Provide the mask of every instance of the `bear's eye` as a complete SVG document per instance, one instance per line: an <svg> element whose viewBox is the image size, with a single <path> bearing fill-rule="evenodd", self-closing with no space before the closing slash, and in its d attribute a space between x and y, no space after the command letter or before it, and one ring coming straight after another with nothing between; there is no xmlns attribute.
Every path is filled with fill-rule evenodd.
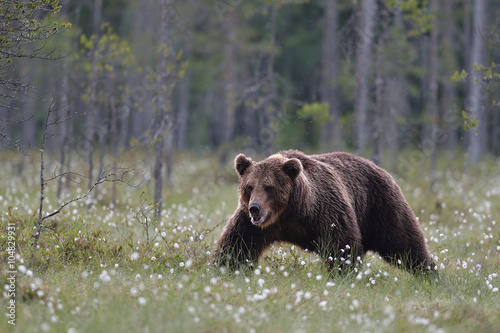
<svg viewBox="0 0 500 333"><path fill-rule="evenodd" d="M247 193L251 193L253 191L253 187L251 186L247 186L245 190Z"/></svg>
<svg viewBox="0 0 500 333"><path fill-rule="evenodd" d="M272 193L274 189L272 188L274 187L268 186L265 187L265 192L268 194Z"/></svg>

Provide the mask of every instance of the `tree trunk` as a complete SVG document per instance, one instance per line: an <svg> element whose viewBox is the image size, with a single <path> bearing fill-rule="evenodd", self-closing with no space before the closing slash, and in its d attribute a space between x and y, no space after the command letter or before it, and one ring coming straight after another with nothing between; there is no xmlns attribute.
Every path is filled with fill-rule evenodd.
<svg viewBox="0 0 500 333"><path fill-rule="evenodd" d="M375 16L377 12L377 5L376 0L363 0L361 4L358 35L358 46L356 54L356 91L354 111L355 124L354 125L354 142L355 152L360 155L365 152L368 137L367 118L370 96L369 97L371 64L373 39L375 32Z"/></svg>
<svg viewBox="0 0 500 333"><path fill-rule="evenodd" d="M174 119L173 121L171 118L168 122L168 126L166 140L165 144L166 154L166 182L168 186L172 186L173 184L172 176L174 168L174 163L175 141L175 130L173 126ZM170 118L173 116L174 115L170 115Z"/></svg>
<svg viewBox="0 0 500 333"><path fill-rule="evenodd" d="M381 31L376 50L376 60L375 69L376 73L375 84L375 108L373 118L373 162L380 166L382 162L383 136L384 129L383 128L387 105L386 100L385 83L386 79L384 71L385 65L385 48L387 40L388 18L389 13L384 10L381 11Z"/></svg>
<svg viewBox="0 0 500 333"><path fill-rule="evenodd" d="M159 75L158 79L159 81L156 99L156 111L154 125L153 123L154 133L153 139L154 145L154 150L156 155L153 174L155 186L154 193L154 201L157 206L155 210L155 216L159 217L161 213L163 200L163 179L162 172L165 149L168 132L172 131L171 120L171 108L169 102L171 95L172 88L170 82L171 77L167 71L168 60L169 55L173 54L169 40L169 0L161 0L160 5L161 22L160 23L160 58L158 68Z"/></svg>
<svg viewBox="0 0 500 333"><path fill-rule="evenodd" d="M96 107L98 72L98 59L99 57L97 43L97 38L94 43L93 48L91 64L90 93L86 112L87 116L86 131L86 138L85 151L87 155L88 167L89 167L88 174L88 188L90 189L94 183L93 179L94 165L93 157L94 149L94 143L95 127L97 112ZM93 16L93 33L97 36L99 36L100 32L102 4L102 0L95 0Z"/></svg>
<svg viewBox="0 0 500 333"><path fill-rule="evenodd" d="M439 32L438 17L440 17L439 12L439 1L431 1L430 10L435 16L434 17L433 27L430 33L429 58L428 67L428 84L429 92L426 109L430 116L431 122L430 140L427 140L421 144L430 144L434 146L428 148L431 149L431 187L433 188L437 179L437 156L438 144L437 137L439 113L438 106L438 62L439 50L438 52Z"/></svg>
<svg viewBox="0 0 500 333"><path fill-rule="evenodd" d="M492 152L498 156L500 153L500 111L498 102L495 108L493 113L492 111L492 129L491 134L490 141Z"/></svg>
<svg viewBox="0 0 500 333"><path fill-rule="evenodd" d="M70 127L72 124L72 119L69 119L60 125L61 131L61 142L59 154L59 166L61 174L64 174L66 171L66 166L69 170L70 166L66 164L67 162L70 151L69 147L70 143ZM62 74L63 75L61 91L61 98L62 110L65 110L65 114L69 114L68 110L71 108L68 105L69 84L68 61L67 59L62 59L63 63ZM67 183L67 177L59 177L57 184L57 190L56 195L57 199L61 199L62 192L63 186L63 178L66 178Z"/></svg>
<svg viewBox="0 0 500 333"><path fill-rule="evenodd" d="M114 166L114 172L117 172L117 168L118 146L119 141L118 124L118 118L117 111L114 98L112 96L110 103L110 134L111 148L113 156ZM114 208L116 204L116 184L114 181L112 184L112 202Z"/></svg>
<svg viewBox="0 0 500 333"><path fill-rule="evenodd" d="M97 136L97 147L99 147L99 151L100 155L99 159L98 174L100 174L104 171L104 167L105 163L107 149L106 144L109 134L110 136L108 125L111 120L108 116L108 111L111 107L107 100L103 106L103 111L101 112L101 116L100 123L98 127ZM110 96L114 96L111 93Z"/></svg>
<svg viewBox="0 0 500 333"><path fill-rule="evenodd" d="M176 125L177 129L177 148L181 150L187 148L187 141L189 110L189 95L192 75L188 69L184 77L179 84L179 106Z"/></svg>
<svg viewBox="0 0 500 333"><path fill-rule="evenodd" d="M339 41L337 0L327 0L325 4L324 25L324 36L322 48L321 71L321 81L320 85L321 93L321 102L329 104L329 114L332 119L325 124L322 129L322 145L324 150L332 150L339 149L343 146L341 129L339 125L340 112L339 107L338 81L339 73L339 57L338 53L339 45Z"/></svg>
<svg viewBox="0 0 500 333"><path fill-rule="evenodd" d="M22 122L22 137L23 141L22 144L31 147L36 147L37 145L36 135L37 131L37 121L34 115L36 114L37 104L36 106L37 101L33 101L30 103L26 103L24 112L22 112L22 119L28 119Z"/></svg>
<svg viewBox="0 0 500 333"><path fill-rule="evenodd" d="M156 137L155 140L156 142L154 146L155 152L155 161L153 174L154 180L154 203L157 205L155 211L155 216L159 217L161 213L163 200L163 180L162 173L164 153L164 137ZM156 132L160 132L160 128L164 126L160 125ZM155 118L160 121L161 115Z"/></svg>
<svg viewBox="0 0 500 333"><path fill-rule="evenodd" d="M85 145L85 152L87 157L88 167L88 188L92 187L93 181L94 163L93 158L93 154L94 146L93 142L95 130L95 124L96 102L96 93L95 93L97 82L97 74L92 74L91 83L91 90L88 102L87 115ZM92 73L96 73L97 66L95 61L92 61Z"/></svg>
<svg viewBox="0 0 500 333"><path fill-rule="evenodd" d="M456 84L449 79L455 70L459 67L455 59L455 54L453 48L456 39L455 35L456 31L454 21L452 15L443 15L441 31L442 29L442 39L440 44L442 45L442 59L446 59L442 64L444 74L443 87L443 91L440 105L441 109L444 113L443 119L444 123L444 130L446 137L446 141L445 146L447 150L452 151L457 147L457 122L456 120L459 116L458 106L456 104ZM455 0L447 0L443 2L443 13L454 13L455 9L454 6Z"/></svg>
<svg viewBox="0 0 500 333"><path fill-rule="evenodd" d="M225 165L227 161L229 146L233 138L234 133L236 102L236 70L236 58L237 54L236 47L236 11L231 11L224 21L225 33L228 38L224 47L223 58L224 87L224 110L222 122L223 126L222 147L220 158L221 165Z"/></svg>
<svg viewBox="0 0 500 333"><path fill-rule="evenodd" d="M102 22L102 6L103 0L95 0L94 4L93 19L93 33L97 35L99 33L101 24Z"/></svg>
<svg viewBox="0 0 500 333"><path fill-rule="evenodd" d="M472 13L472 0L464 0L465 5L464 16L464 31L465 39L464 46L465 52L464 56L465 60L465 71L470 73L471 69L470 65L471 61L471 54L470 49L471 51L472 33L472 17L471 19Z"/></svg>
<svg viewBox="0 0 500 333"><path fill-rule="evenodd" d="M265 101L263 104L262 108L264 124L259 128L267 130L267 133L259 131L263 145L263 150L266 156L270 155L274 152L275 144L277 143L277 139L279 128L273 125L278 122L274 118L276 115L276 110L274 104L276 97L276 89L274 81L275 43L276 45L276 26L278 7L274 5L271 12L270 43L270 53L267 62L267 71L266 75L267 87L266 96L264 97Z"/></svg>
<svg viewBox="0 0 500 333"><path fill-rule="evenodd" d="M487 0L477 0L474 2L473 13L472 47L470 61L471 72L466 103L465 108L470 111L470 115L480 122L476 128L471 128L470 132L468 153L473 164L477 164L487 148L487 127L485 123L487 119L486 114L486 102L487 96L484 95L485 82L483 81L481 71L474 70L481 65L486 65L486 58L485 35L487 28L488 15L487 14Z"/></svg>

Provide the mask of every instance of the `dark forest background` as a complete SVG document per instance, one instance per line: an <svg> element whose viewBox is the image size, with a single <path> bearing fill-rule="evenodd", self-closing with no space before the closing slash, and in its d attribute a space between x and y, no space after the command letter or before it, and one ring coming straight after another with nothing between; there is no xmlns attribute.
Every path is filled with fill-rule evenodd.
<svg viewBox="0 0 500 333"><path fill-rule="evenodd" d="M1 150L19 150L40 144L50 98L55 95L55 106L64 119L53 132L59 134L47 143L49 151L67 156L84 152L96 158L97 152L118 155L131 149L163 152L158 158L170 160L175 151L206 151L219 155L221 163L227 163L236 151L266 155L281 149L291 148L324 152L338 150L352 151L383 164L399 163L397 156L402 151L411 149L416 164L424 158L434 160L443 150L465 155L476 164L484 154L500 155L500 117L498 62L500 55L500 2L484 0L402 1L395 0L331 1L154 0L137 1L127 0L62 0L59 12L36 10L32 15L47 32L58 23L55 34L19 43L20 56L7 55L3 44L0 116ZM2 19L15 9L11 5L30 2L2 1ZM2 22L2 37L11 38L13 33ZM37 1L42 9L53 1Z"/></svg>

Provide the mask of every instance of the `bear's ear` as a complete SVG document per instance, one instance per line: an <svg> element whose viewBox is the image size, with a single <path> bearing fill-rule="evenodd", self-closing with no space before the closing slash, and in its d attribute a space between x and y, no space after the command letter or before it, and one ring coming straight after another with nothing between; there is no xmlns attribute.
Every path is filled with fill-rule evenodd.
<svg viewBox="0 0 500 333"><path fill-rule="evenodd" d="M298 176L303 169L302 164L297 158L291 158L284 163L283 168L284 172L293 180Z"/></svg>
<svg viewBox="0 0 500 333"><path fill-rule="evenodd" d="M239 175L240 176L242 176L248 167L252 164L252 160L244 155L243 154L239 154L235 159L235 168Z"/></svg>

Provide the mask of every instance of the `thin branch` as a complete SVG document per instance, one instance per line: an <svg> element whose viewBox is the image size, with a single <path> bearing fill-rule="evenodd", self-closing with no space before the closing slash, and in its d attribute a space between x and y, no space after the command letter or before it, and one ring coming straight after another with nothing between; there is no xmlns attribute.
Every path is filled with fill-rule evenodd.
<svg viewBox="0 0 500 333"><path fill-rule="evenodd" d="M56 210L46 216L42 217L42 221L46 219L50 218L60 213L65 207L74 202L87 198L90 194L95 188L97 186L105 182L117 182L129 184L129 181L125 181L124 179L126 175L134 173L131 168L122 172L110 173L105 175L101 175L97 181L91 186L85 194L74 198L69 200L65 202ZM117 176L119 178L112 178Z"/></svg>
<svg viewBox="0 0 500 333"><path fill-rule="evenodd" d="M86 176L81 175L77 173L73 172L70 171L59 174L55 174L57 167L55 169L52 177L50 178L46 178L45 181L48 182L52 181L59 178L71 175L72 174L77 175L77 176L86 178ZM72 178L68 178L69 180L74 182L77 184L79 184L80 183L76 181L71 179Z"/></svg>
<svg viewBox="0 0 500 333"><path fill-rule="evenodd" d="M36 234L35 235L33 245L33 250L34 248L33 254L37 247L40 236L43 223L45 218L42 217L43 211L44 193L46 182L44 178L44 170L45 166L44 161L44 154L45 144L47 137L47 131L49 124L49 119L53 111L54 113L55 99L55 94L53 94L51 102L49 106L45 122L44 129L42 137L42 142L40 152L41 161L40 176L40 195L39 216L39 220L37 224Z"/></svg>
<svg viewBox="0 0 500 333"><path fill-rule="evenodd" d="M0 118L0 122L13 123L15 124L30 120L31 119L33 118L33 115L31 115L27 118L17 119L5 118ZM0 114L1 117L3 115L1 114Z"/></svg>
<svg viewBox="0 0 500 333"><path fill-rule="evenodd" d="M8 150L21 153L23 155L27 155L23 148L24 148L20 143L19 141L15 140L12 139L5 134L0 132L0 151L2 151L2 147L4 147Z"/></svg>
<svg viewBox="0 0 500 333"><path fill-rule="evenodd" d="M128 184L132 187L132 182L135 177L135 169L129 167L124 168L121 163L117 165L111 165L107 167L107 169L100 174L98 179L88 190L85 194L66 201L56 210L44 216L44 194L45 188L48 182L62 176L60 175L53 175L50 179L45 179L44 174L45 168L44 155L45 145L47 140L55 135L48 133L49 127L62 122L62 119L69 119L68 117L64 118L58 117L54 119L53 115L57 110L55 107L56 98L54 92L47 112L44 127L41 146L39 150L41 159L40 170L40 195L39 216L34 237L33 246L33 255L37 248L42 229L42 228L47 227L43 225L44 221L58 214L67 206L74 202L87 198L94 189L97 186L105 182L119 182ZM130 179L126 179L127 175L131 175Z"/></svg>

